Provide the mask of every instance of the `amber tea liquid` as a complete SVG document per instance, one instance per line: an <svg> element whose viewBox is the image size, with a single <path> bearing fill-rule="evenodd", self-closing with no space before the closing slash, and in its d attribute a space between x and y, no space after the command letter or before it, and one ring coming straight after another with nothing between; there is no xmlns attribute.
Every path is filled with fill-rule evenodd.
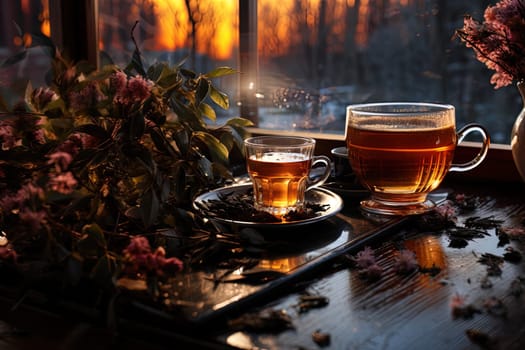
<svg viewBox="0 0 525 350"><path fill-rule="evenodd" d="M348 127L346 140L349 160L353 169L363 185L372 191L376 199L390 202L395 205L395 201L416 203L424 201L427 193L437 188L450 168L456 145L456 133L454 125L438 128L420 128L416 126L407 126L377 125L371 124L362 128L354 126ZM384 193L386 198L381 198Z"/></svg>
<svg viewBox="0 0 525 350"><path fill-rule="evenodd" d="M254 200L256 209L265 208L268 212L268 208L274 208L270 211L277 215L285 214L290 208L300 208L304 203L304 195L307 184L307 177L310 170L312 160L306 155L298 153L276 152L269 152L258 156L252 155L247 160L247 166L249 174L254 184Z"/></svg>

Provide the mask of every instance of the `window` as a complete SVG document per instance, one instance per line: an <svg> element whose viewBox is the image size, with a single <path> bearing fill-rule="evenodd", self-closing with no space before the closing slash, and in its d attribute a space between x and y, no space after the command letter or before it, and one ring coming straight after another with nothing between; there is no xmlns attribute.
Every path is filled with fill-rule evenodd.
<svg viewBox="0 0 525 350"><path fill-rule="evenodd" d="M20 40L11 21L12 17L26 32L39 31L49 34L49 1L51 5L51 16L62 4L62 28L55 28L54 37L63 38L70 34L69 45L87 46L91 40L77 40L78 30L68 30L80 18L98 19L92 29L88 24L86 30L101 52L106 52L118 63L126 62L133 50L131 28L138 22L133 34L143 53L150 60L165 60L175 63L185 59L187 66L203 72L223 64L241 70L240 75L220 79L221 88L230 93L232 109L222 112L221 119L239 115L255 120L261 128L317 132L341 136L344 132L345 108L348 104L375 101L414 100L454 104L456 110L458 127L476 120L488 128L495 143L508 144L511 127L522 105L517 89L512 86L494 90L490 83L491 71L475 59L472 51L453 38L454 31L462 26L462 16L468 13L480 19L488 2L429 0L109 0L78 2L62 0L2 1L1 28L5 34L0 40L0 59L7 57L15 47L13 40ZM38 82L43 80L44 60L36 53L24 67L2 73L2 89L20 89L24 80L20 73L24 70Z"/></svg>
<svg viewBox="0 0 525 350"><path fill-rule="evenodd" d="M446 103L455 105L458 126L476 121L484 125L490 130L493 142L509 143L512 125L521 107L519 92L511 86L494 91L490 83L492 72L474 58L474 53L453 37L454 31L462 26L464 14L468 13L481 20L487 3L483 1L366 0L300 1L288 1L258 0L259 61L259 87L262 98L259 105L259 121L263 127L316 131L334 133L344 133L345 106L352 103L387 101L420 101Z"/></svg>
<svg viewBox="0 0 525 350"><path fill-rule="evenodd" d="M2 34L0 37L0 64L19 51L22 45L30 45L33 39L29 33L43 33L50 36L50 28L49 5L48 0L2 1L0 7L0 30ZM14 66L0 70L0 95L4 97L11 106L19 101L19 97L23 96L27 83L30 79L34 86L44 84L45 73L50 67L50 62L48 58L41 50L36 49L32 49L27 52L26 59Z"/></svg>

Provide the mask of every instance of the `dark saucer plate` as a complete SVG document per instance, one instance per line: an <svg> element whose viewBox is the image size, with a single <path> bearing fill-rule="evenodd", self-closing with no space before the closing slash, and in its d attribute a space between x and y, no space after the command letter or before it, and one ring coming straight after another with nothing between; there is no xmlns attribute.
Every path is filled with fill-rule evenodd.
<svg viewBox="0 0 525 350"><path fill-rule="evenodd" d="M362 187L361 185L354 183L346 181L332 181L326 183L321 186L333 192L334 192L343 197L348 198L362 199L370 195L370 192Z"/></svg>
<svg viewBox="0 0 525 350"><path fill-rule="evenodd" d="M214 213L209 218L218 222L226 224L233 224L241 226L264 228L275 228L294 227L313 223L321 221L336 215L343 207L343 201L341 197L335 193L325 188L317 187L306 192L305 196L306 202L317 205L327 206L326 210L318 213L316 216L301 220L282 222L256 222L230 219L226 218L222 218ZM194 208L206 214L202 208L207 206L205 202L219 200L225 196L236 194L244 194L249 192L252 188L252 183L245 183L243 184L223 187L200 195L195 199L193 204Z"/></svg>

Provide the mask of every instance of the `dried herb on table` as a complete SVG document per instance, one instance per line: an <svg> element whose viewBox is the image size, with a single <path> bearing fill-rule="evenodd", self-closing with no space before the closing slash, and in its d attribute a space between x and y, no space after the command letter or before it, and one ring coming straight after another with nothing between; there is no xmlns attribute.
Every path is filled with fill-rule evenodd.
<svg viewBox="0 0 525 350"><path fill-rule="evenodd" d="M469 319L473 317L477 313L481 313L481 311L473 305L466 303L466 296L457 293L451 298L451 303L452 315L453 319L463 318L464 319Z"/></svg>
<svg viewBox="0 0 525 350"><path fill-rule="evenodd" d="M206 215L212 218L219 218L227 220L262 223L273 223L298 221L316 217L319 213L329 209L329 204L323 205L315 203L307 202L304 210L295 210L289 212L281 218L264 211L257 210L254 206L253 199L253 190L249 189L245 193L233 192L227 193L220 195L218 199L211 199L197 205Z"/></svg>
<svg viewBox="0 0 525 350"><path fill-rule="evenodd" d="M294 328L292 322L291 317L283 310L264 310L259 313L255 313L245 314L228 322L229 328L236 330L245 330L276 333L281 332L285 330Z"/></svg>
<svg viewBox="0 0 525 350"><path fill-rule="evenodd" d="M498 228L503 222L502 220L497 220L491 217L469 217L465 222L465 227L469 228L482 229Z"/></svg>
<svg viewBox="0 0 525 350"><path fill-rule="evenodd" d="M481 347L482 348L489 348L493 346L495 341L486 333L483 332L475 329L468 329L467 328L466 333L471 342Z"/></svg>
<svg viewBox="0 0 525 350"><path fill-rule="evenodd" d="M329 304L329 300L327 297L316 295L305 294L300 296L299 301L298 307L299 313L303 313L311 309L315 308L319 308L327 306Z"/></svg>
<svg viewBox="0 0 525 350"><path fill-rule="evenodd" d="M437 275L441 272L441 268L433 263L431 267L426 267L420 266L419 268L419 272L423 273L428 274L433 277Z"/></svg>
<svg viewBox="0 0 525 350"><path fill-rule="evenodd" d="M329 333L325 333L320 330L316 330L316 331L312 333L312 339L318 346L322 347L329 346L331 342L331 338Z"/></svg>
<svg viewBox="0 0 525 350"><path fill-rule="evenodd" d="M502 272L501 267L503 265L504 261L503 257L499 256L489 253L485 253L481 255L481 257L477 261L487 266L487 272L489 276L500 276Z"/></svg>
<svg viewBox="0 0 525 350"><path fill-rule="evenodd" d="M468 245L468 241L472 240L476 238L482 238L490 235L486 231L474 228L456 226L447 230L448 235L450 240L449 246L452 248L462 248Z"/></svg>
<svg viewBox="0 0 525 350"><path fill-rule="evenodd" d="M507 247L505 250L505 252L503 255L504 260L513 263L518 263L522 260L522 256L521 252L518 251L511 247Z"/></svg>

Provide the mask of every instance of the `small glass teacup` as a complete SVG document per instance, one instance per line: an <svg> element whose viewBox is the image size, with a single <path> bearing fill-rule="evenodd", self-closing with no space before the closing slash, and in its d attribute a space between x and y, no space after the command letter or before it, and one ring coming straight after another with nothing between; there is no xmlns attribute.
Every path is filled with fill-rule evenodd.
<svg viewBox="0 0 525 350"><path fill-rule="evenodd" d="M331 173L331 163L329 158L325 156L314 156L315 140L311 138L290 136L259 136L249 138L244 141L246 154L248 173L253 183L254 199L254 205L257 210L266 211L276 216L281 217L291 211L303 209L305 205L305 192L310 189L321 185L327 180ZM311 178L311 170L319 164L325 165L321 176Z"/></svg>

